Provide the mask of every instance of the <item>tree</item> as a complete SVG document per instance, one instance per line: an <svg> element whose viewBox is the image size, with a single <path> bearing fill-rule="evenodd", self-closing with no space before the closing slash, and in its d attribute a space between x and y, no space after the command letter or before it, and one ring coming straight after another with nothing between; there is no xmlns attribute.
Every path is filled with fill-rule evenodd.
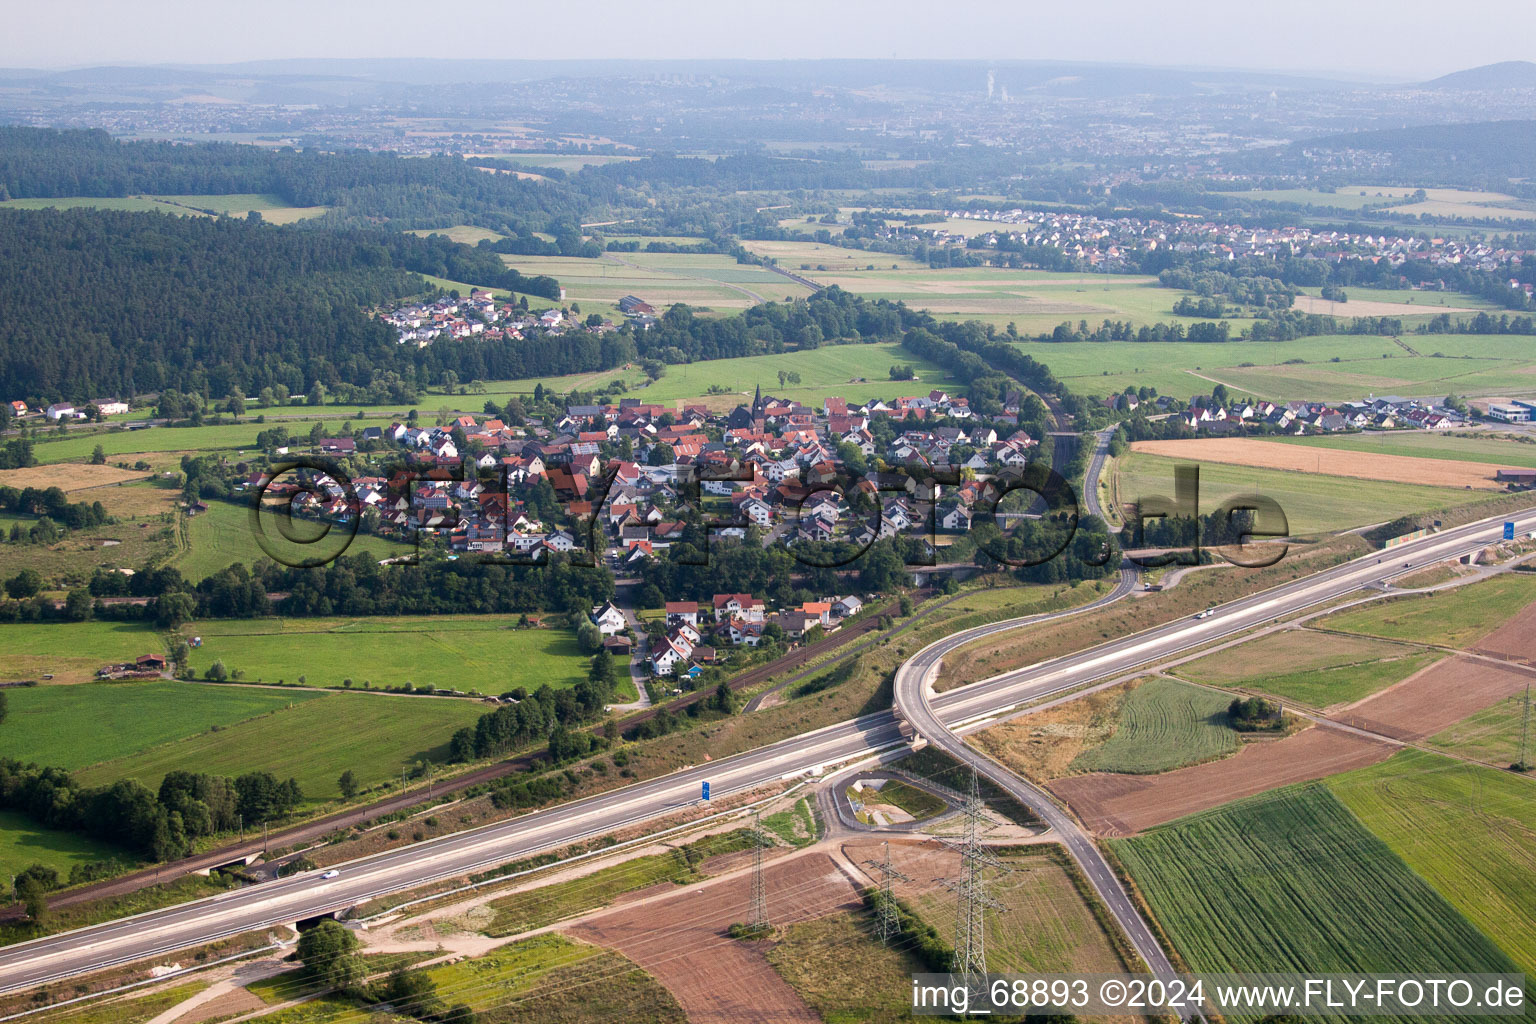
<svg viewBox="0 0 1536 1024"><path fill-rule="evenodd" d="M206 672L206 679L213 682L222 682L227 680L229 676L228 671L222 660L215 660L209 667Z"/></svg>
<svg viewBox="0 0 1536 1024"><path fill-rule="evenodd" d="M34 925L42 925L47 915L48 909L47 892L43 885L35 878L17 879L16 895L23 905L28 918Z"/></svg>
<svg viewBox="0 0 1536 1024"><path fill-rule="evenodd" d="M225 403L227 411L237 418L245 414L246 408L246 398L240 387L236 386L231 388Z"/></svg>
<svg viewBox="0 0 1536 1024"><path fill-rule="evenodd" d="M593 654L602 648L602 635L598 626L591 622L584 622L577 628L576 635L578 645L585 654Z"/></svg>
<svg viewBox="0 0 1536 1024"><path fill-rule="evenodd" d="M196 601L191 595L180 592L163 595L157 600L156 621L161 628L176 628L192 620L196 613Z"/></svg>
<svg viewBox="0 0 1536 1024"><path fill-rule="evenodd" d="M83 587L77 587L70 590L67 595L63 610L64 617L69 621L78 622L85 621L91 618L93 614L93 599L88 589Z"/></svg>
<svg viewBox="0 0 1536 1024"><path fill-rule="evenodd" d="M349 800L353 799L357 793L358 787L353 771L348 768L337 780L338 788L344 799Z"/></svg>
<svg viewBox="0 0 1536 1024"><path fill-rule="evenodd" d="M358 951L360 943L354 933L334 920L326 920L300 935L296 954L312 978L326 987L346 991L357 988L365 978L366 970Z"/></svg>
<svg viewBox="0 0 1536 1024"><path fill-rule="evenodd" d="M98 443L94 448L90 460L90 464L95 465L103 465L106 461L106 455L103 446Z"/></svg>
<svg viewBox="0 0 1536 1024"><path fill-rule="evenodd" d="M6 581L5 588L10 597L20 600L34 596L41 590L43 581L41 575L36 570L28 568L21 571Z"/></svg>

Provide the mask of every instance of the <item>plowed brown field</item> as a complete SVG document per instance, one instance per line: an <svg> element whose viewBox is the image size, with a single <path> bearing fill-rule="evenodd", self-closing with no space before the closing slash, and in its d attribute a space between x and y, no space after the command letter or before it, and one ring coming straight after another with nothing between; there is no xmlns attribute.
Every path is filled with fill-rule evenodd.
<svg viewBox="0 0 1536 1024"><path fill-rule="evenodd" d="M1200 462L1209 462L1401 483L1406 482L1429 486L1495 488L1494 475L1501 466L1427 458L1321 448L1241 438L1197 438L1132 442L1133 451Z"/></svg>
<svg viewBox="0 0 1536 1024"><path fill-rule="evenodd" d="M1250 743L1232 757L1152 776L1099 773L1077 776L1050 782L1048 788L1064 800L1094 834L1112 836L1130 835L1165 822L1281 786L1323 777L1383 760L1396 749L1389 744L1330 728L1314 727L1283 739Z"/></svg>
<svg viewBox="0 0 1536 1024"><path fill-rule="evenodd" d="M624 953L652 975L673 994L693 1024L736 1024L754 1022L819 1024L820 1019L765 959L759 943L736 941L726 935L730 923L746 921L750 897L750 872L712 885L688 887L668 898L603 914L574 925L569 931L580 939ZM861 903L858 892L828 855L818 851L767 865L765 871L769 919L777 926L813 919Z"/></svg>
<svg viewBox="0 0 1536 1024"><path fill-rule="evenodd" d="M1536 604L1531 604L1476 644L1474 651L1527 659L1536 659Z"/></svg>
<svg viewBox="0 0 1536 1024"><path fill-rule="evenodd" d="M1536 679L1533 673L1478 660L1459 656L1443 660L1376 694L1329 716L1342 723L1403 740L1417 740L1431 735L1504 698L1521 692Z"/></svg>

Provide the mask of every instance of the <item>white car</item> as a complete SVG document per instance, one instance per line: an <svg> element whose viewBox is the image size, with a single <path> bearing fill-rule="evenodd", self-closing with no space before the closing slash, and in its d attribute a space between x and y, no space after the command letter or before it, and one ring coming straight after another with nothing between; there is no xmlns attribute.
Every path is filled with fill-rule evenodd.
<svg viewBox="0 0 1536 1024"><path fill-rule="evenodd" d="M340 875L339 870L333 869L323 873L320 877L324 880L332 879Z"/></svg>
<svg viewBox="0 0 1536 1024"><path fill-rule="evenodd" d="M1209 617L1213 614L1213 610L1207 609L1196 614L1195 619L1202 620Z"/></svg>

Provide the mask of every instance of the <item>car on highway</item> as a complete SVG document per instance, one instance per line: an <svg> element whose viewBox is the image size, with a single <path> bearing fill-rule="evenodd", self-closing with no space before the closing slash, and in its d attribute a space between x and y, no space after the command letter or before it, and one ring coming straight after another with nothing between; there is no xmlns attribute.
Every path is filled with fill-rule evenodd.
<svg viewBox="0 0 1536 1024"><path fill-rule="evenodd" d="M332 879L339 876L340 872L336 868L323 873L320 877L324 880Z"/></svg>
<svg viewBox="0 0 1536 1024"><path fill-rule="evenodd" d="M1198 613L1193 617L1197 620L1202 620L1209 617L1215 613L1209 608Z"/></svg>

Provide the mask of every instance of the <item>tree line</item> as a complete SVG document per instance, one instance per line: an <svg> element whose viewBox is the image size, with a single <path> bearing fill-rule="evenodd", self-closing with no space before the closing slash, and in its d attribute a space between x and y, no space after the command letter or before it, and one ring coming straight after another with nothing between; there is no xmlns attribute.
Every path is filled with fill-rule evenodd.
<svg viewBox="0 0 1536 1024"><path fill-rule="evenodd" d="M85 787L63 769L0 757L0 807L25 814L44 827L81 834L159 862L188 854L195 839L283 818L298 807L304 796L295 778L282 781L270 772L258 771L231 778L204 773L174 771L167 774L156 792L129 778L99 787Z"/></svg>

